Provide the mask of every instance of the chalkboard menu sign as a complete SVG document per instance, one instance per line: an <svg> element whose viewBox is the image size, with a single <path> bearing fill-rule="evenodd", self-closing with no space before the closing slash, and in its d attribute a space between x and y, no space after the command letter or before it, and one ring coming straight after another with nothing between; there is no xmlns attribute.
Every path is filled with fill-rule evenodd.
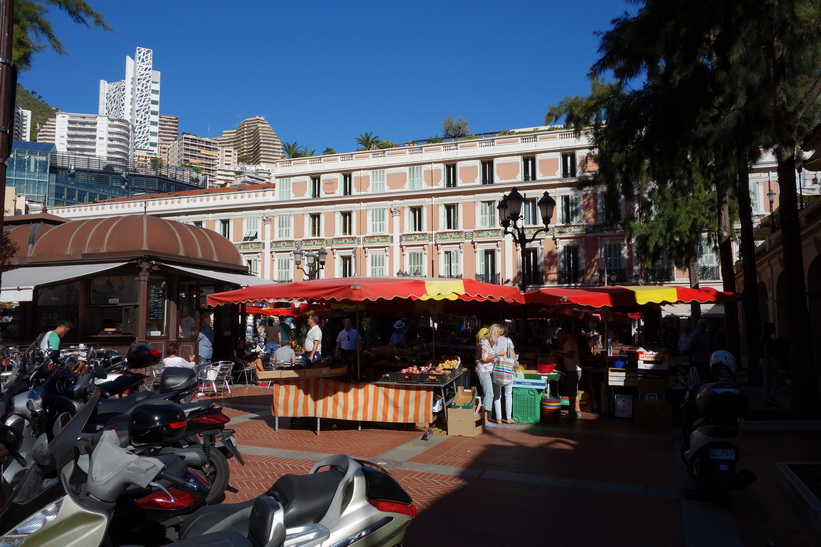
<svg viewBox="0 0 821 547"><path fill-rule="evenodd" d="M165 318L163 316L165 300L165 284L161 281L156 281L149 284L149 298L148 321L161 321Z"/></svg>

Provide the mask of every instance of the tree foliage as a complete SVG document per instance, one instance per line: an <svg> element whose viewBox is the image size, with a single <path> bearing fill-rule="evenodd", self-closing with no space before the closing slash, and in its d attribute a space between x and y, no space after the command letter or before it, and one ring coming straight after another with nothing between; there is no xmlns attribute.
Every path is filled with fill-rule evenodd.
<svg viewBox="0 0 821 547"><path fill-rule="evenodd" d="M0 271L7 271L9 268L9 261L15 256L19 250L19 245L11 240L8 232L4 232L0 241Z"/></svg>
<svg viewBox="0 0 821 547"><path fill-rule="evenodd" d="M442 121L443 134L445 138L462 138L471 134L469 126L469 122L460 117L456 120L451 116Z"/></svg>
<svg viewBox="0 0 821 547"><path fill-rule="evenodd" d="M103 16L91 8L85 0L14 0L14 10L13 43L12 62L21 70L28 70L31 66L33 54L49 47L59 54L66 54L62 43L55 34L52 26L47 17L49 13L49 6L53 6L66 12L75 23L82 24L89 28L96 27L107 31L111 30L105 22Z"/></svg>
<svg viewBox="0 0 821 547"><path fill-rule="evenodd" d="M311 150L300 144L296 141L291 142L287 142L283 143L283 151L288 158L308 157L315 155L315 149Z"/></svg>
<svg viewBox="0 0 821 547"><path fill-rule="evenodd" d="M374 149L378 147L380 141L378 136L374 135L370 132L364 132L354 139L359 146L358 150L369 150Z"/></svg>

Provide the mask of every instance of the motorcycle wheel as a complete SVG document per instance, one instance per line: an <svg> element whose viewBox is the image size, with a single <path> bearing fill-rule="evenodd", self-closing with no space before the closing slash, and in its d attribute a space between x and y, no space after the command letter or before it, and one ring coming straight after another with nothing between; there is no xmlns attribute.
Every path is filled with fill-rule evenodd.
<svg viewBox="0 0 821 547"><path fill-rule="evenodd" d="M230 466L225 456L215 447L211 447L209 454L210 461L202 468L208 481L211 483L211 489L206 499L206 504L211 504L215 503L223 498L230 479Z"/></svg>

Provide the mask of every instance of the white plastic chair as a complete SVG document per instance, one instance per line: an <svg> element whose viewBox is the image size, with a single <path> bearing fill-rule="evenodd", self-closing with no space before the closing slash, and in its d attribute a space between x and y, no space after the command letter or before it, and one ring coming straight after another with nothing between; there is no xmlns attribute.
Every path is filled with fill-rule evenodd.
<svg viewBox="0 0 821 547"><path fill-rule="evenodd" d="M199 374L199 381L200 383L198 396L202 396L205 395L205 390L208 385L212 390L216 395L218 392L216 382L219 376L220 368L219 363L214 363L200 369Z"/></svg>
<svg viewBox="0 0 821 547"><path fill-rule="evenodd" d="M234 361L221 361L216 364L218 368L218 373L212 384L215 391L218 395L220 390L224 390L231 394L230 384L232 383L232 374L234 365Z"/></svg>

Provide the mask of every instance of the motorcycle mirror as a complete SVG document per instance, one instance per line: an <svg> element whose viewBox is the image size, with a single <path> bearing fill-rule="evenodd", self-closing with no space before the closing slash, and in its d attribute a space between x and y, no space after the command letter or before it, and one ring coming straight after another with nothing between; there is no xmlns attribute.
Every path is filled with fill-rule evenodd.
<svg viewBox="0 0 821 547"><path fill-rule="evenodd" d="M2 444L11 456L23 467L27 467L27 462L21 455L19 451L22 441L22 434L18 431L4 424L0 424L0 444Z"/></svg>

